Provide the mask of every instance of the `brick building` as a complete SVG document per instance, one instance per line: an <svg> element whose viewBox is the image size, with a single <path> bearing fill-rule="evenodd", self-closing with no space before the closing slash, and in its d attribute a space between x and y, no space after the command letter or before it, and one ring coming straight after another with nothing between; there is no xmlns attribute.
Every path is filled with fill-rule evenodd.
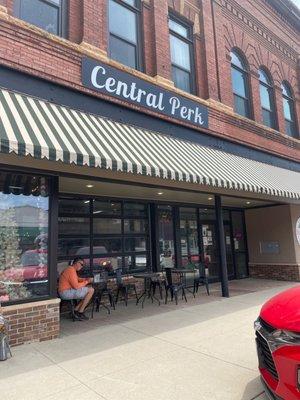
<svg viewBox="0 0 300 400"><path fill-rule="evenodd" d="M121 267L130 274L148 270L160 271L167 255L175 266L184 266L188 261L201 262L208 268L210 279L222 283L223 295L228 295L227 279L239 279L249 276L293 280L300 280L300 84L299 53L300 11L288 0L122 0L0 0L0 116L0 300L11 323L11 343L16 344L56 337L59 332L59 301L57 297L57 275L73 257L82 255L93 273L105 260L114 270Z"/></svg>

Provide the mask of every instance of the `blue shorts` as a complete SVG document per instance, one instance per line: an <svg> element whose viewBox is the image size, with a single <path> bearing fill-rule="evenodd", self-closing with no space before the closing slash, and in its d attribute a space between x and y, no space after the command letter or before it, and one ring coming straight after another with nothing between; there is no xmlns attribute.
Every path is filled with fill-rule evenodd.
<svg viewBox="0 0 300 400"><path fill-rule="evenodd" d="M59 293L60 298L64 300L81 299L82 299L87 295L89 288L87 287L81 287L83 288L75 289L69 289Z"/></svg>

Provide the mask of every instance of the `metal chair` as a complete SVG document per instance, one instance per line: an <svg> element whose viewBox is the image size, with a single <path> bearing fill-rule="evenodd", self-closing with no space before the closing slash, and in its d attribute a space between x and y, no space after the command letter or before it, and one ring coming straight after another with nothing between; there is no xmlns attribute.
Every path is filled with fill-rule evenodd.
<svg viewBox="0 0 300 400"><path fill-rule="evenodd" d="M163 298L163 288L166 287L166 279L164 275L162 274L160 274L156 276L158 277L152 278L151 279L150 289L152 292L154 297L156 290L156 288L158 288L161 301Z"/></svg>
<svg viewBox="0 0 300 400"><path fill-rule="evenodd" d="M208 276L205 272L205 265L201 263L197 263L196 266L199 272L199 276L194 278L194 288L193 292L194 294L198 292L199 286L206 286L207 295L210 295L209 289L209 285Z"/></svg>
<svg viewBox="0 0 300 400"><path fill-rule="evenodd" d="M174 296L175 298L176 306L178 303L178 294L181 290L182 294L182 298L184 298L186 303L188 301L187 300L185 292L184 284L182 281L182 276L180 273L179 276L180 278L178 282L174 283L173 281L172 272L173 268L165 268L166 280L165 287L166 293L165 304L167 304L168 294L169 290L170 291L171 297L171 301L173 301Z"/></svg>
<svg viewBox="0 0 300 400"><path fill-rule="evenodd" d="M138 298L137 292L136 290L136 286L133 282L129 282L124 280L124 275L123 273L128 276L128 269L123 267L124 268L117 268L115 272L116 276L117 291L115 304L116 302L116 305L119 299L120 292L122 296L121 301L124 301L126 306L127 306L128 302L128 297L130 290L133 290L135 294L136 300L137 302Z"/></svg>
<svg viewBox="0 0 300 400"><path fill-rule="evenodd" d="M103 302L101 301L103 297L103 296L107 296L109 300L111 308L112 307L115 311L115 306L114 297L112 291L108 286L108 272L105 268L101 268L98 273L94 273L94 285L93 285L95 290L92 302L91 318L93 318L94 310L96 306L96 312L100 312L99 311L101 304L108 312L109 315L111 312L110 308ZM97 276L98 277L99 275L99 280L96 281L95 277Z"/></svg>

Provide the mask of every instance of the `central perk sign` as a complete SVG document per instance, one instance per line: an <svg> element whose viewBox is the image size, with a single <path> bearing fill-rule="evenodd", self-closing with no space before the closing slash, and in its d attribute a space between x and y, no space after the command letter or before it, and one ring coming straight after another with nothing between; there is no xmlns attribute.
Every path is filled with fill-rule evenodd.
<svg viewBox="0 0 300 400"><path fill-rule="evenodd" d="M89 88L108 95L148 109L161 114L178 119L178 120L190 123L198 127L208 128L208 108L196 102L179 95L175 94L156 85L147 82L130 74L117 69L89 58L82 58L82 81L83 85Z"/></svg>

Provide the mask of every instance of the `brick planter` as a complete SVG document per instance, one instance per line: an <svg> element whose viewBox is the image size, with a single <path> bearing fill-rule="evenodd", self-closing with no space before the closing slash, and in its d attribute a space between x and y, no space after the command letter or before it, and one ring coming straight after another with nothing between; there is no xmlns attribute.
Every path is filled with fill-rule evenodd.
<svg viewBox="0 0 300 400"><path fill-rule="evenodd" d="M287 281L300 281L300 265L294 264L253 264L249 263L249 273L250 277L256 278L271 279Z"/></svg>
<svg viewBox="0 0 300 400"><path fill-rule="evenodd" d="M14 305L2 307L3 316L9 321L9 337L10 345L13 346L34 342L43 341L57 338L59 334L60 324L59 307L60 299L53 299L49 300L35 302L24 304Z"/></svg>

